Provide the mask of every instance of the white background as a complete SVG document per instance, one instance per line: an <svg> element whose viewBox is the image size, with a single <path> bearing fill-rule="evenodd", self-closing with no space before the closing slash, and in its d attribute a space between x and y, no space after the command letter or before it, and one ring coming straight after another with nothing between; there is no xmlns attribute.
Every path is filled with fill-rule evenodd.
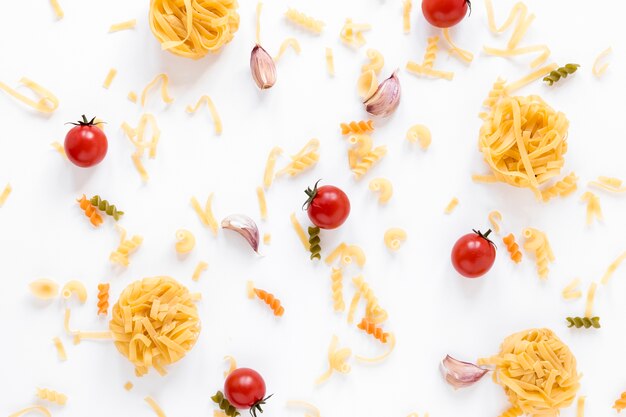
<svg viewBox="0 0 626 417"><path fill-rule="evenodd" d="M589 416L609 416L613 402L626 387L624 372L626 271L620 269L609 286L598 290L595 313L602 317L602 330L567 330L564 317L584 313L584 301L564 302L559 293L572 278L581 277L585 290L626 247L623 197L599 193L606 222L585 227L585 205L579 201L588 181L602 174L626 178L624 125L626 80L624 4L618 1L528 1L529 8L538 16L521 45L546 42L556 63L579 62L581 71L553 89L538 82L519 93L539 94L569 117L571 124L564 175L574 169L581 179L577 194L543 205L530 192L503 185L473 184L470 174L487 172L476 146L481 102L498 74L512 81L529 72L530 56L510 60L484 56L481 45L505 46L509 34L494 38L488 31L484 6L477 0L471 16L451 32L459 44L477 54L469 67L442 51L435 66L456 72L454 81L418 79L404 70L407 59L421 61L427 37L437 33L423 21L418 0L412 14L412 33L402 34L401 1L267 1L262 13L262 43L273 55L284 38L295 35L303 47L300 57L288 51L278 65L278 82L273 89L259 93L249 75L249 53L254 43L254 2L240 2L241 28L220 54L193 62L161 51L148 26L148 2L62 0L66 18L56 22L47 0L3 2L0 32L0 80L13 86L24 74L57 94L61 105L51 117L41 116L0 93L0 185L10 182L15 190L0 212L0 275L2 282L0 364L0 416L33 403L35 387L49 387L70 395L67 407L52 409L58 416L153 416L142 397L152 394L170 417L209 416L215 408L208 397L222 386L223 356L229 354L263 374L272 398L265 415L301 415L301 411L283 408L287 399L305 399L320 406L323 416L401 416L428 411L431 416L496 416L508 406L503 391L488 378L472 388L455 392L439 376L438 363L447 353L468 360L496 353L501 339L514 332L541 325L554 329L577 355ZM62 333L62 302L36 303L26 286L35 279L48 276L61 284L77 278L90 288L86 306L73 306L73 328L106 330L107 322L96 317L96 283L111 282L112 300L134 279L169 274L204 296L199 305L204 329L194 350L164 378L152 373L140 380L111 343L87 341L75 347ZM325 251L342 241L362 245L369 257L363 273L391 317L386 327L398 336L397 351L382 365L367 366L354 362L350 375L334 375L326 384L315 388L313 381L327 369L326 350L333 333L356 353L378 355L383 349L332 311L328 267L310 262L288 222L293 210L306 223L302 190L319 178L346 189L352 203L352 214L342 229L321 234ZM400 109L387 121L376 121L375 143L388 145L389 155L359 183L354 181L347 166L346 145L339 133L339 122L365 118L354 85L368 47L379 49L386 58L385 76L398 67L403 93ZM259 218L255 194L269 150L277 144L293 154L312 136L321 140L321 160L314 170L294 179L278 179L267 195L270 218L259 226L274 237L259 258L233 232L220 233L216 240L199 222L188 201L193 194L203 202L209 192L215 192L214 209L218 219L237 211ZM487 228L486 214L496 208L504 214L503 231L518 234L529 225L548 232L556 257L547 282L540 282L529 258L516 267L501 244L494 269L481 280L462 280L451 267L448 256L455 239L473 228ZM138 91L160 72L169 73L174 103L166 107L153 91L145 110L155 114L162 132L157 158L146 163L151 179L143 185L130 160L132 147L118 127L124 120L135 126L144 109L126 99L128 91ZM80 170L60 158L49 143L64 140L66 124L84 114L105 119L110 153L96 169ZM110 218L94 231L74 200L83 194L101 194L127 213L120 224L146 239L126 270L113 269L107 258L119 241ZM276 320L262 304L245 299L245 282L249 279L277 294L286 306L285 316ZM337 35L346 16L372 25L367 46L355 51L341 44ZM328 23L321 37L312 35L286 23L283 14L291 5ZM208 93L216 103L224 123L224 133L217 138L205 108L191 118L183 108ZM433 145L426 153L404 141L406 130L418 122L431 127ZM387 207L379 206L366 184L377 175L391 179L396 192ZM177 258L174 248L176 229L187 228L197 236L196 250L185 258ZM410 236L399 252L391 255L383 245L383 233L390 227L404 227ZM613 47L608 73L599 81L590 74L594 56L609 46ZM139 20L135 30L107 34L109 25L132 18ZM325 70L324 47L335 50L336 77L330 79ZM51 339L62 336L70 359L59 363ZM199 259L211 264L198 284L189 279ZM504 0L496 3L496 19L501 22L514 2ZM120 70L109 91L100 86L110 67ZM461 203L449 217L442 210L454 195ZM122 388L127 379L136 383L130 394ZM346 280L346 302L354 289Z"/></svg>

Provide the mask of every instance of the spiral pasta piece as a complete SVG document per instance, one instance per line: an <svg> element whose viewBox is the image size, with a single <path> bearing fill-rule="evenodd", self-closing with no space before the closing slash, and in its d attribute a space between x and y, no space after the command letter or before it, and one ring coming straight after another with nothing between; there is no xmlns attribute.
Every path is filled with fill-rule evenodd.
<svg viewBox="0 0 626 417"><path fill-rule="evenodd" d="M221 391L217 391L215 395L211 397L211 398L225 414L229 417L236 417L240 415L236 408L226 399Z"/></svg>
<svg viewBox="0 0 626 417"><path fill-rule="evenodd" d="M370 171L374 165L378 163L387 153L387 147L383 145L373 149L364 156L361 159L354 167L352 170L357 180L363 177L366 173Z"/></svg>
<svg viewBox="0 0 626 417"><path fill-rule="evenodd" d="M503 242L506 247L511 259L516 263L520 263L523 255L519 249L519 245L516 243L515 236L511 233L503 238Z"/></svg>
<svg viewBox="0 0 626 417"><path fill-rule="evenodd" d="M37 388L36 392L36 396L41 399L58 405L65 405L67 401L67 396L63 394L53 390L44 388Z"/></svg>
<svg viewBox="0 0 626 417"><path fill-rule="evenodd" d="M86 217L88 217L91 223L94 227L98 227L102 224L103 220L97 209L89 202L84 194L81 198L76 200L79 204L80 208L85 212Z"/></svg>
<svg viewBox="0 0 626 417"><path fill-rule="evenodd" d="M620 396L615 402L612 408L613 408L619 412L620 412L624 409L626 409L626 392L623 392Z"/></svg>
<svg viewBox="0 0 626 417"><path fill-rule="evenodd" d="M353 23L352 19L347 18L345 22L340 33L340 40L349 47L358 48L362 46L366 43L363 33L365 31L369 31L372 27L368 24L361 24Z"/></svg>
<svg viewBox="0 0 626 417"><path fill-rule="evenodd" d="M522 416L523 413L522 412L518 407L510 407L510 408L502 413L499 417L517 417Z"/></svg>
<svg viewBox="0 0 626 417"><path fill-rule="evenodd" d="M592 317L568 317L566 318L569 328L575 327L576 328L581 328L583 327L587 329L592 327L596 329L601 328L600 322L600 318L596 316Z"/></svg>
<svg viewBox="0 0 626 417"><path fill-rule="evenodd" d="M433 69L437 56L439 37L435 36L433 37L429 37L427 41L427 45L421 65L413 61L409 61L406 66L406 69L410 72L418 75L444 79L448 80L452 80L454 76L453 72L442 71Z"/></svg>
<svg viewBox="0 0 626 417"><path fill-rule="evenodd" d="M111 262L119 264L123 266L128 266L130 262L129 259L130 254L136 252L143 241L143 237L137 235L133 235L131 239L126 239L126 232L124 228L120 228L120 243L116 249L116 250L111 253L109 258Z"/></svg>
<svg viewBox="0 0 626 417"><path fill-rule="evenodd" d="M432 69L436 60L438 51L438 45L439 37L435 36L427 38L427 45L423 59L422 66L426 69Z"/></svg>
<svg viewBox="0 0 626 417"><path fill-rule="evenodd" d="M183 57L195 59L201 58L208 53L217 53L225 45L232 40L239 26L238 4L236 0L186 0L182 1L170 0L151 0L149 17L150 25L153 34L161 44L162 49Z"/></svg>
<svg viewBox="0 0 626 417"><path fill-rule="evenodd" d="M309 245L309 249L311 253L310 258L311 260L316 259L321 260L321 255L320 236L319 238L320 231L320 227L308 227L309 241L308 239Z"/></svg>
<svg viewBox="0 0 626 417"><path fill-rule="evenodd" d="M92 205L97 208L101 211L112 217L117 221L124 213L123 211L117 210L116 206L111 204L107 200L103 200L99 195L96 195L89 200Z"/></svg>
<svg viewBox="0 0 626 417"><path fill-rule="evenodd" d="M397 251L400 247L402 243L407 239L407 233L403 229L397 228L390 228L385 232L384 237L384 241L387 248L393 251Z"/></svg>
<svg viewBox="0 0 626 417"><path fill-rule="evenodd" d="M343 296L343 273L341 268L337 268L333 267L331 274L333 307L335 312L345 311L345 304Z"/></svg>
<svg viewBox="0 0 626 417"><path fill-rule="evenodd" d="M593 224L594 217L599 221L603 220L603 216L601 207L599 197L590 191L586 191L581 198L581 202L582 201L587 203L586 224L589 225Z"/></svg>
<svg viewBox="0 0 626 417"><path fill-rule="evenodd" d="M578 178L574 172L572 172L561 180L541 192L542 201L546 202L553 198L558 197L565 197L571 194L577 190L577 184Z"/></svg>
<svg viewBox="0 0 626 417"><path fill-rule="evenodd" d="M279 299L274 296L273 294L261 289L255 288L253 283L250 280L247 285L248 297L252 298L256 295L257 298L267 304L273 312L275 316L279 317L283 315L285 310L281 303Z"/></svg>
<svg viewBox="0 0 626 417"><path fill-rule="evenodd" d="M190 252L194 249L196 241L194 235L190 231L183 229L179 229L176 233L176 237L177 241L175 245L175 249L177 253L181 254L185 254Z"/></svg>
<svg viewBox="0 0 626 417"><path fill-rule="evenodd" d="M374 73L378 75L381 71L384 65L384 58L382 54L377 50L371 48L366 51L367 58L369 59L369 63L363 65L360 72L364 73L370 70L374 71Z"/></svg>
<svg viewBox="0 0 626 417"><path fill-rule="evenodd" d="M98 310L98 315L102 315L106 316L108 314L109 302L109 296L110 284L106 283L99 283L98 286L98 304L97 302Z"/></svg>
<svg viewBox="0 0 626 417"><path fill-rule="evenodd" d="M321 33L325 24L322 20L318 20L299 11L290 7L285 14L287 20L298 26L311 32L317 34Z"/></svg>
<svg viewBox="0 0 626 417"><path fill-rule="evenodd" d="M383 331L381 327L376 326L376 324L370 321L365 318L364 317L357 326L360 329L371 335L375 338L383 343L387 343L387 341L389 334Z"/></svg>
<svg viewBox="0 0 626 417"><path fill-rule="evenodd" d="M320 155L318 151L319 149L320 143L318 139L312 139L296 154L291 156L291 162L284 168L276 173L276 176L280 176L286 174L292 177L300 174L305 171L314 167L319 160Z"/></svg>
<svg viewBox="0 0 626 417"><path fill-rule="evenodd" d="M425 151L430 145L432 141L432 136L430 130L424 125L417 124L408 129L406 136L406 140L412 143L419 143L419 146Z"/></svg>
<svg viewBox="0 0 626 417"><path fill-rule="evenodd" d="M373 290L365 280L362 275L360 275L353 278L353 283L361 297L366 301L366 318L370 321L376 324L379 324L387 320L387 312L381 307Z"/></svg>
<svg viewBox="0 0 626 417"><path fill-rule="evenodd" d="M543 78L543 81L547 83L550 86L557 82L563 78L567 78L570 75L576 72L581 65L575 64L567 64L560 67L550 72L550 74Z"/></svg>
<svg viewBox="0 0 626 417"><path fill-rule="evenodd" d="M368 186L371 191L378 194L378 202L381 204L386 204L391 198L393 194L393 186L391 182L387 179L383 178L375 178L370 181Z"/></svg>
<svg viewBox="0 0 626 417"><path fill-rule="evenodd" d="M350 365L347 362L352 355L351 349L347 348L338 348L339 340L337 336L333 335L328 349L327 360L328 358L329 369L316 380L316 384L321 384L330 378L334 371L345 374L349 373L351 369Z"/></svg>
<svg viewBox="0 0 626 417"><path fill-rule="evenodd" d="M341 123L340 126L342 135L358 134L362 134L367 133L374 131L374 124L373 120L363 120L359 121L353 121L346 123Z"/></svg>
<svg viewBox="0 0 626 417"><path fill-rule="evenodd" d="M537 229L532 228L528 228L523 231L523 235L526 240L524 244L524 249L534 254L537 268L538 275L542 279L547 279L549 271L548 264L554 261L555 258L545 233Z"/></svg>

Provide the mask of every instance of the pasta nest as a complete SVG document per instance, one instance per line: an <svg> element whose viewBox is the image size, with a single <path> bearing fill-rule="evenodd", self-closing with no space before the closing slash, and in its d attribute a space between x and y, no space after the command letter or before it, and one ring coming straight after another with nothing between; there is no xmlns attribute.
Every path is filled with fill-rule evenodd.
<svg viewBox="0 0 626 417"><path fill-rule="evenodd" d="M499 354L490 358L478 360L480 364L495 364L494 381L502 385L512 405L519 408L525 414L529 416L558 416L560 408L568 407L574 400L580 385L580 376L576 369L576 359L568 348L551 330L545 329L532 329L513 334L505 339L501 346Z"/></svg>
<svg viewBox="0 0 626 417"><path fill-rule="evenodd" d="M161 44L162 48L180 56L195 59L201 58L210 52L217 53L226 44L232 40L239 27L240 18L237 12L238 4L236 0L151 0L150 5L149 19L152 32Z"/></svg>
<svg viewBox="0 0 626 417"><path fill-rule="evenodd" d="M564 155L567 150L567 138L569 122L565 115L552 109L541 97L534 95L526 97L516 96L512 97L505 94L494 103L484 121L479 134L479 147L496 180L518 187L530 188L538 195L540 185L559 175L564 164Z"/></svg>
<svg viewBox="0 0 626 417"><path fill-rule="evenodd" d="M144 376L152 366L162 375L166 374L165 367L182 359L195 345L201 329L197 308L194 303L194 298L188 289L172 278L163 276L138 280L126 287L113 307L109 327L118 350L133 363L137 376Z"/></svg>

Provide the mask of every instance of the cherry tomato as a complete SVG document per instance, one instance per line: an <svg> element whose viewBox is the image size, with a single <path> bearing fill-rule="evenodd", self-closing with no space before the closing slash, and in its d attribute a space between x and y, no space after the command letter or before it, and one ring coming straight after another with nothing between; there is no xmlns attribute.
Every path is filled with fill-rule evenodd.
<svg viewBox="0 0 626 417"><path fill-rule="evenodd" d="M491 231L490 229L485 234L474 230L473 233L466 234L457 240L452 250L451 257L452 263L457 272L463 276L469 278L476 278L481 276L488 272L494 263L496 255L495 246L492 241L487 238Z"/></svg>
<svg viewBox="0 0 626 417"><path fill-rule="evenodd" d="M107 139L104 133L94 122L95 118L89 122L83 114L83 120L72 124L76 125L66 134L64 145L65 151L69 160L76 165L80 167L91 167L96 165L101 162L107 153L108 145Z"/></svg>
<svg viewBox="0 0 626 417"><path fill-rule="evenodd" d="M319 180L315 185L313 189L309 188L304 192L309 196L304 205L307 211L309 218L313 224L323 229L334 229L342 225L347 218L350 212L350 202L346 194L340 189L334 186L326 185L318 188Z"/></svg>
<svg viewBox="0 0 626 417"><path fill-rule="evenodd" d="M425 18L433 26L441 28L448 28L453 26L460 22L465 17L469 7L471 10L471 4L469 0L422 0L422 10Z"/></svg>
<svg viewBox="0 0 626 417"><path fill-rule="evenodd" d="M260 405L264 404L266 390L266 386L264 381L260 374L254 370L249 368L238 368L229 374L225 381L224 388L224 394L226 398L235 408L242 409L252 409L253 411L260 410Z"/></svg>

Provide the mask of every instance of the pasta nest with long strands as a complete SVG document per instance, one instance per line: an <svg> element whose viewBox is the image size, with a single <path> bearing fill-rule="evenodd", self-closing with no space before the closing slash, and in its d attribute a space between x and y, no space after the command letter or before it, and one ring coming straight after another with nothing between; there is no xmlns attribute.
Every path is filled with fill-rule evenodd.
<svg viewBox="0 0 626 417"><path fill-rule="evenodd" d="M240 18L237 12L238 4L236 0L151 0L150 5L149 19L152 32L161 44L162 48L180 56L195 59L201 58L210 52L217 53L226 44L231 41L239 27Z"/></svg>
<svg viewBox="0 0 626 417"><path fill-rule="evenodd" d="M567 407L573 403L580 385L580 377L576 368L576 360L569 348L550 329L540 329L531 329L508 336L501 345L499 354L488 358L479 360L478 365L495 365L494 381L503 387L513 407L520 409L527 416L558 416L560 408Z"/></svg>
<svg viewBox="0 0 626 417"><path fill-rule="evenodd" d="M166 374L165 367L182 359L195 345L201 328L197 309L194 302L197 298L173 278L163 276L141 279L127 286L112 309L112 317L109 326L117 349L135 365L136 376L144 376L152 366L162 375Z"/></svg>
<svg viewBox="0 0 626 417"><path fill-rule="evenodd" d="M555 111L541 97L534 95L525 97L509 96L504 92L490 107L479 133L479 149L483 155L484 160L489 166L496 181L500 181L518 187L529 188L540 198L539 187L559 175L564 164L564 155L567 151L567 140L569 121L563 113Z"/></svg>

